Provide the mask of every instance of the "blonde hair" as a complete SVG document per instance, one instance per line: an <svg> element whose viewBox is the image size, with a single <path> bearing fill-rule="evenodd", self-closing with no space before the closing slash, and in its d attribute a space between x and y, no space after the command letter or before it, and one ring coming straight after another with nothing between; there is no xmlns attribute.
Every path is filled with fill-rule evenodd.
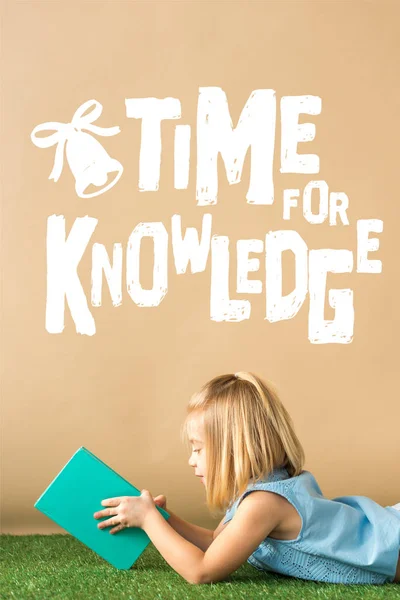
<svg viewBox="0 0 400 600"><path fill-rule="evenodd" d="M187 406L187 415L183 424L181 434L184 441L188 441L191 421L194 416L203 417L206 454L207 484L206 489L206 505L214 516L218 510L225 511L230 504L245 491L250 479L255 481L264 478L276 468L285 467L291 477L299 475L302 471L305 460L304 451L296 435L291 418L270 382L263 381L259 376L249 372L240 372L217 376L203 385L199 392L193 394Z"/></svg>

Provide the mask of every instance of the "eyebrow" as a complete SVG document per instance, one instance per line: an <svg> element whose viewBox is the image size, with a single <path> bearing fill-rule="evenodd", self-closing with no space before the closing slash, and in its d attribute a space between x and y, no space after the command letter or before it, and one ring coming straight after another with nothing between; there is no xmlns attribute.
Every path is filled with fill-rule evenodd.
<svg viewBox="0 0 400 600"><path fill-rule="evenodd" d="M190 443L191 442L195 442L202 443L202 441L200 440L195 439L191 438L189 438Z"/></svg>

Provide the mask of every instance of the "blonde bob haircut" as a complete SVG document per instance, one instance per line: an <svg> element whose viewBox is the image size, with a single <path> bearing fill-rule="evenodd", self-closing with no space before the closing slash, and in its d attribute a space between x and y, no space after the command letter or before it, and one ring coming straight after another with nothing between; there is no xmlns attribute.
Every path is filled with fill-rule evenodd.
<svg viewBox="0 0 400 600"><path fill-rule="evenodd" d="M251 372L242 372L220 375L205 383L199 391L192 395L187 406L187 414L181 430L181 435L184 442L189 441L192 418L203 418L206 455L206 504L211 513L215 516L220 510L225 511L245 490L250 480L257 481L266 477L276 468L282 467L286 468L290 477L298 476L302 471L305 460L304 451L295 432L292 420L271 384Z"/></svg>

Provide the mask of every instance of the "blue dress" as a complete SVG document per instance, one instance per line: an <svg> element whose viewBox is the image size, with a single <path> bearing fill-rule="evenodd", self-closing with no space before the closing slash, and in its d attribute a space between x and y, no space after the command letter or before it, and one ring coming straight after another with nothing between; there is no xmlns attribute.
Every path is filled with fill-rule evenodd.
<svg viewBox="0 0 400 600"><path fill-rule="evenodd" d="M284 497L293 505L300 515L302 523L301 531L295 540L279 540L266 537L246 561L260 570L271 571L301 579L344 584L384 584L394 580L400 549L400 511L388 506L383 507L371 499L363 496L343 496L331 500L324 497L314 476L306 470L297 476L291 478L285 468L276 468L268 477L256 483L250 482L245 491L226 511L224 523L232 519L241 500L252 491L263 490L274 492Z"/></svg>

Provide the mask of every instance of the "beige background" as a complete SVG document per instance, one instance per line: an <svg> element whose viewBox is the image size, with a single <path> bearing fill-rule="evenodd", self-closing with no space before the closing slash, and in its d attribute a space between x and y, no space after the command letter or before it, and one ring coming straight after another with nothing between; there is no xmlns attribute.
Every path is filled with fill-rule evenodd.
<svg viewBox="0 0 400 600"><path fill-rule="evenodd" d="M400 502L399 465L399 312L398 221L400 214L398 192L399 87L398 82L400 5L396 2L252 1L49 2L2 1L3 63L2 142L2 397L1 401L2 533L63 532L32 505L79 446L84 445L138 487L167 495L169 508L184 518L209 527L215 524L206 510L203 484L193 475L179 432L188 398L205 381L220 373L250 370L275 382L292 417L306 453L306 468L314 473L325 496L366 495L384 505ZM383 260L382 274L328 275L329 287L350 287L354 290L355 326L353 343L314 345L307 340L308 297L294 320L270 324L265 318L264 256L260 255L260 271L248 277L263 280L262 295L236 295L236 254L231 252L231 298L248 298L253 305L249 321L221 324L210 320L210 261L205 273L176 275L170 244L168 294L157 308L136 307L124 287L122 305L114 308L104 279L102 307L92 308L98 333L91 337L77 334L67 306L64 333L54 336L45 330L47 216L65 214L68 233L76 217L87 215L100 219L78 271L90 304L91 244L104 243L110 256L114 242L122 242L124 250L131 231L140 221L163 221L171 239L171 216L180 213L184 227L200 227L204 212L213 213L213 234L229 235L231 251L239 238L264 238L269 230L295 228L310 248L346 248L356 252L356 219L379 218L384 222L379 251L368 256ZM234 127L252 90L272 87L277 95L277 133L274 168L275 205L253 206L246 204L250 162L246 160L241 184L229 186L220 160L218 204L209 208L195 206L195 149L197 99L200 86L219 86L226 92ZM119 136L97 139L125 166L121 181L104 195L89 199L78 198L67 162L58 183L49 180L56 148L38 149L29 138L34 126L47 121L69 122L78 106L93 97L104 106L97 125L122 127ZM138 192L140 123L125 116L125 97L178 97L182 105L182 122L192 125L192 151L189 189L173 189L173 132L177 121L162 124L163 150L159 192ZM322 114L300 118L316 124L316 140L298 147L300 152L320 155L319 175L280 174L280 97L305 93L322 97ZM282 220L282 190L303 187L312 179L325 179L331 191L345 191L349 198L349 226L309 225L298 209L290 222ZM142 286L151 288L152 246L146 239L142 246ZM291 291L294 280L293 264L285 255L284 293ZM333 310L327 305L325 318L333 318Z"/></svg>

